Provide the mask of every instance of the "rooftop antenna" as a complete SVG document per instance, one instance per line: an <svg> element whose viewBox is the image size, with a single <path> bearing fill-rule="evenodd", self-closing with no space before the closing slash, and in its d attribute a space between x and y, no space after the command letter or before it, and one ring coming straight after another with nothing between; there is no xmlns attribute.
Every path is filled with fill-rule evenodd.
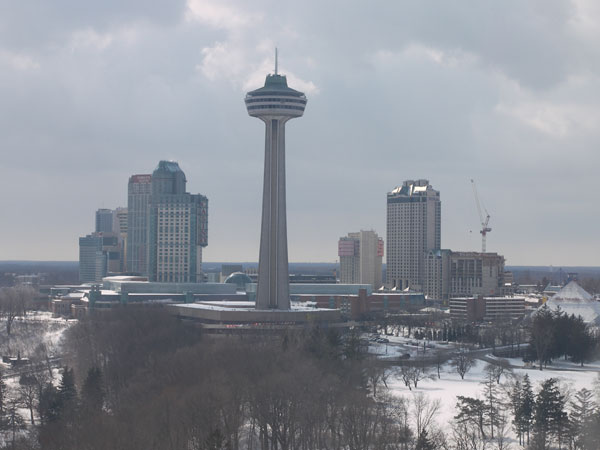
<svg viewBox="0 0 600 450"><path fill-rule="evenodd" d="M275 51L275 75L278 75L278 50L276 46Z"/></svg>

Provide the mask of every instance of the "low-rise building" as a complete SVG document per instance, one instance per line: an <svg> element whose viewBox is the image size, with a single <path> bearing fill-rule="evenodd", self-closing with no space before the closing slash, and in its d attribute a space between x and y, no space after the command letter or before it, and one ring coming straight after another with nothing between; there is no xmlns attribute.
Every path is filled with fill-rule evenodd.
<svg viewBox="0 0 600 450"><path fill-rule="evenodd" d="M525 311L525 300L523 297L507 296L487 297L481 296L475 297L461 297L451 298L449 302L450 310L450 314L452 318L471 322L478 322L482 321L491 322L505 320L515 320L523 318Z"/></svg>

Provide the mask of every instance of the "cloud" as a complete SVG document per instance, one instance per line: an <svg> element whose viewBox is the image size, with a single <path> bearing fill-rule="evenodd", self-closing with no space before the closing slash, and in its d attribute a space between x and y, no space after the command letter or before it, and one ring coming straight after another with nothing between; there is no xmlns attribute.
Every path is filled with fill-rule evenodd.
<svg viewBox="0 0 600 450"><path fill-rule="evenodd" d="M578 131L595 131L600 117L600 107L590 107L574 104L554 104L542 101L540 102L533 102L510 105L501 103L496 108L497 112L508 115L537 130L552 137L561 138L565 138Z"/></svg>
<svg viewBox="0 0 600 450"><path fill-rule="evenodd" d="M20 212L8 216L0 243L5 258L77 259L77 236L90 231L94 209L126 204L126 181L130 173L151 171L160 158L178 159L182 164L193 192L204 192L210 199L210 243L204 259L223 260L256 259L261 195L264 129L247 116L242 94L263 84L265 75L273 71L273 47L280 49L280 72L287 75L289 85L308 94L309 103L303 118L290 122L287 133L288 205L291 260L334 260L336 238L353 230L372 228L385 237L385 192L406 179L427 178L443 193L443 246L463 250L472 245L465 231L477 223L468 180L476 177L495 222L490 248L504 253L510 263L594 264L593 257L576 251L587 244L592 256L600 251L593 229L565 235L573 221L558 214L562 202L589 224L600 220L593 195L600 190L596 167L600 166L598 122L600 118L600 8L595 0L561 0L450 2L379 2L376 8L365 2L197 0L112 0L90 3L72 0L0 2L0 145L1 151L0 210ZM59 243L45 251L53 232L39 232L39 217L53 217L61 215ZM515 202L527 192L531 200Z"/></svg>
<svg viewBox="0 0 600 450"><path fill-rule="evenodd" d="M0 49L0 65L3 64L9 67L14 70L23 71L35 70L40 68L40 64L35 60L31 57L25 54L21 54L8 51Z"/></svg>
<svg viewBox="0 0 600 450"><path fill-rule="evenodd" d="M216 28L220 28L233 31L237 31L241 28L250 25L259 26L263 15L254 13L255 14L248 13L237 7L229 6L219 1L195 0L187 0L187 9L185 17L189 21L196 21L200 23L209 25Z"/></svg>
<svg viewBox="0 0 600 450"><path fill-rule="evenodd" d="M376 51L373 58L374 64L384 67L395 62L398 58L415 59L423 59L448 68L455 68L462 65L472 65L476 63L477 59L476 55L471 54L460 49L456 49L444 50L419 43L410 43L398 52L383 49Z"/></svg>

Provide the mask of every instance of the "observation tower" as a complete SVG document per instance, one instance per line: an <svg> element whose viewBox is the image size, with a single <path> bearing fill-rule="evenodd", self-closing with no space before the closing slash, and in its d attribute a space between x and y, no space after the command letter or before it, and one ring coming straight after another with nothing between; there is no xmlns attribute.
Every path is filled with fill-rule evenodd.
<svg viewBox="0 0 600 450"><path fill-rule="evenodd" d="M289 277L287 239L285 170L285 125L288 120L302 116L307 102L306 96L301 92L288 87L285 75L278 74L277 50L275 60L275 72L266 76L264 87L247 93L245 101L249 115L261 119L266 125L262 218L257 292L256 297L256 309L275 309L290 310Z"/></svg>

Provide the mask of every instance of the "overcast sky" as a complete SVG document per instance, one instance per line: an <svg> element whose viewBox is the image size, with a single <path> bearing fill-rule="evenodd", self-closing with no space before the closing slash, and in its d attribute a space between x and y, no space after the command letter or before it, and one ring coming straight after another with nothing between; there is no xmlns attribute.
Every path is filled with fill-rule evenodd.
<svg viewBox="0 0 600 450"><path fill-rule="evenodd" d="M274 46L280 47L280 72L287 75L290 86L305 92L309 100L304 117L287 123L287 188L289 255L291 261L336 261L338 238L350 231L373 229L385 238L386 193L407 179L427 178L442 195L442 247L457 250L480 249L479 220L469 179L476 178L480 194L491 216L487 250L504 254L509 265L600 265L600 4L597 0L481 1L347 1L109 0L89 2L78 0L0 0L0 259L78 260L78 237L93 231L96 208L126 206L128 175L152 172L160 159L176 159L188 177L188 191L209 197L209 245L204 252L205 261L257 261L264 151L264 124L247 115L243 99L246 91L260 87L273 67Z"/></svg>

